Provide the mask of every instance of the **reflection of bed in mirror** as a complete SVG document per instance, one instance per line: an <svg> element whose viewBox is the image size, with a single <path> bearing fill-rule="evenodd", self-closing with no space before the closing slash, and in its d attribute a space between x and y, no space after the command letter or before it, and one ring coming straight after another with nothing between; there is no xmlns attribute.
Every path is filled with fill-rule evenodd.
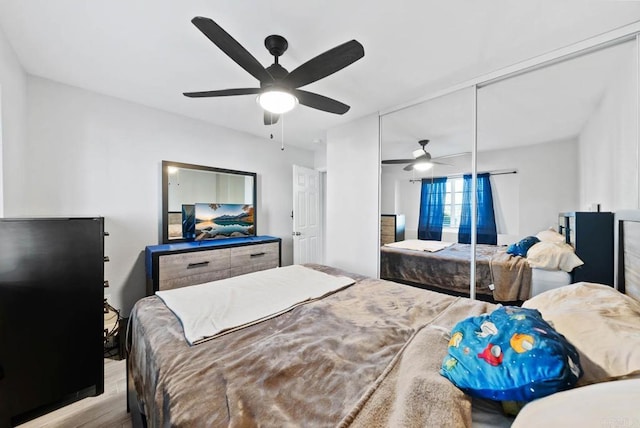
<svg viewBox="0 0 640 428"><path fill-rule="evenodd" d="M458 321L497 309L495 305L356 275L325 266L307 265L314 271L351 277L353 284L295 308L190 346L180 321L158 295L141 299L131 313L129 366L136 392L151 426L231 425L243 423L248 425L399 426L445 426L588 426L590 421L637 417L637 401L640 397L640 303L632 297L640 295L638 238L640 234L640 212L634 212L632 225L627 214L616 219L625 223L620 227L618 284L627 296L606 285L578 283L548 291L524 302L523 307L537 310L575 347L580 358L581 374L574 388L564 388L526 404L515 418L502 415L500 402L472 398L441 375L450 348L458 342L443 337L444 330L453 337ZM530 352L519 346L519 353Z"/></svg>
<svg viewBox="0 0 640 428"><path fill-rule="evenodd" d="M470 284L471 248L470 244L450 243L440 246L431 244L429 249L422 249L416 243L420 240L408 240L404 242L384 245L381 248L380 277L384 279L452 294L456 295L469 296ZM479 299L500 302L512 302L523 301L536 294L563 285L569 284L571 277L569 273L559 270L532 269L525 258L506 254L507 247L482 244L477 244L476 249L476 294ZM421 241L427 243L438 243L438 241Z"/></svg>

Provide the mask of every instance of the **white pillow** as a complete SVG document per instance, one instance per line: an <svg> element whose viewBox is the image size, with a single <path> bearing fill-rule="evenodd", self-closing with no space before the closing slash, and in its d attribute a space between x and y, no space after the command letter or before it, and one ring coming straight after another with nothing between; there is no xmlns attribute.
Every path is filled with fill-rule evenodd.
<svg viewBox="0 0 640 428"><path fill-rule="evenodd" d="M548 322L572 344L576 347L580 356L580 362L585 374L578 380L578 385L600 382L640 373L640 302L606 285L592 283L580 282L544 292L524 302L523 307L537 309Z"/></svg>
<svg viewBox="0 0 640 428"><path fill-rule="evenodd" d="M541 242L564 243L565 241L565 237L553 229L549 228L550 229L539 232L536 236Z"/></svg>
<svg viewBox="0 0 640 428"><path fill-rule="evenodd" d="M603 383L573 389L557 393L533 401L525 405L512 424L512 428L565 427L586 427L590 426L609 427L635 427L640 422L638 410L638 402L640 402L640 379L630 379Z"/></svg>
<svg viewBox="0 0 640 428"><path fill-rule="evenodd" d="M527 252L526 258L530 267L548 270L562 270L566 272L570 272L575 268L585 263L576 255L572 246L563 242L558 243L545 241L534 244Z"/></svg>

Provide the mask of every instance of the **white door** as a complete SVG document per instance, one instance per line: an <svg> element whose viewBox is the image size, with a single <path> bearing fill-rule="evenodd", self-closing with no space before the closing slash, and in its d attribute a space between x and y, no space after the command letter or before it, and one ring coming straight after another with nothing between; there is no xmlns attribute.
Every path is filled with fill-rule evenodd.
<svg viewBox="0 0 640 428"><path fill-rule="evenodd" d="M293 170L293 244L294 264L309 263L321 263L320 208L320 173L312 169L294 165Z"/></svg>

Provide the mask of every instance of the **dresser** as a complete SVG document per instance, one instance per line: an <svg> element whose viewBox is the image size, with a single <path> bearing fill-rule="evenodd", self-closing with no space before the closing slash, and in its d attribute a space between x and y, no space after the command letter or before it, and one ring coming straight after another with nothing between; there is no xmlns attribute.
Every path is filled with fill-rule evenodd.
<svg viewBox="0 0 640 428"><path fill-rule="evenodd" d="M103 326L104 264L104 219L100 217L82 218L0 219L0 426L13 426L79 399L100 394L104 392Z"/></svg>
<svg viewBox="0 0 640 428"><path fill-rule="evenodd" d="M145 252L147 294L151 295L156 291L173 289L227 278L253 272L281 266L281 238L269 236L256 236L252 237L233 238L203 241L147 246Z"/></svg>
<svg viewBox="0 0 640 428"><path fill-rule="evenodd" d="M565 236L565 241L574 247L576 254L585 264L573 270L572 279L574 283L582 281L599 283L613 286L614 254L614 217L612 212L567 212L559 214L559 232Z"/></svg>
<svg viewBox="0 0 640 428"><path fill-rule="evenodd" d="M405 240L405 216L402 214L381 214L381 245L394 242Z"/></svg>

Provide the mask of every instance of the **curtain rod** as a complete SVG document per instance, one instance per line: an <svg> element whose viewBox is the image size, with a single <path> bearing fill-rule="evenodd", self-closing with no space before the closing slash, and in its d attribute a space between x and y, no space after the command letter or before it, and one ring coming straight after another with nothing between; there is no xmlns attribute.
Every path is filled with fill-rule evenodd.
<svg viewBox="0 0 640 428"><path fill-rule="evenodd" d="M412 182L420 182L424 179L448 178L460 178L468 174L460 173L458 174L453 174L441 176L433 177L424 177L420 179L411 179L408 181ZM478 175L482 174L499 175L512 174L516 174L519 172L516 170L501 170L495 171L477 172Z"/></svg>

